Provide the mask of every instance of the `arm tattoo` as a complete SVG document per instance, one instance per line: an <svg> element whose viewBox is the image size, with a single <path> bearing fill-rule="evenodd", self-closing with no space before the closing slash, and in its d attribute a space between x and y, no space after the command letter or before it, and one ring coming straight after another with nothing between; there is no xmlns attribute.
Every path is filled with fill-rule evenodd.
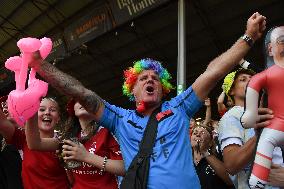
<svg viewBox="0 0 284 189"><path fill-rule="evenodd" d="M37 73L42 77L52 86L57 90L62 93L73 98L78 101L79 101L82 106L87 110L92 113L96 113L103 103L102 99L94 92L85 88L78 80L63 72L47 62L43 62L37 70Z"/></svg>

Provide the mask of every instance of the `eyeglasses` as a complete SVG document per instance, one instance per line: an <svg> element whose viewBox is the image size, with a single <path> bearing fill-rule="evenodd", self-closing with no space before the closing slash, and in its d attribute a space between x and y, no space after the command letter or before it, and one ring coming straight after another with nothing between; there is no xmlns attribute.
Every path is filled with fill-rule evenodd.
<svg viewBox="0 0 284 189"><path fill-rule="evenodd" d="M276 43L280 45L283 45L284 43L284 35L279 36L276 40Z"/></svg>

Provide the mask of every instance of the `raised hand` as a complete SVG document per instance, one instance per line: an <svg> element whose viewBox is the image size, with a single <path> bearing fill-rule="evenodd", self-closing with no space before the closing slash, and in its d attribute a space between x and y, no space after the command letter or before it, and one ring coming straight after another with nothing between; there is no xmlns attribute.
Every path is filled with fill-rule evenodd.
<svg viewBox="0 0 284 189"><path fill-rule="evenodd" d="M245 33L255 41L261 37L264 32L266 28L266 18L267 17L263 16L257 12L256 12L247 20L247 24L246 31Z"/></svg>

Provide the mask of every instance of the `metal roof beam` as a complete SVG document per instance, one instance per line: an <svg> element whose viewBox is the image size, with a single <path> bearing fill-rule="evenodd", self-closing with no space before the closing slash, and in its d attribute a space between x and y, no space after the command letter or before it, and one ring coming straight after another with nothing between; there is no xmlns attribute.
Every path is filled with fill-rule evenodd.
<svg viewBox="0 0 284 189"><path fill-rule="evenodd" d="M24 30L32 24L37 20L43 16L43 15L47 14L47 12L52 8L50 7L44 11L40 13L40 15L36 17L32 20L25 26L21 29ZM10 39L7 40L3 43L2 43L1 47L5 46L6 44L10 42ZM61 1L58 1L54 4L56 5ZM16 36L20 33L17 33L13 36Z"/></svg>
<svg viewBox="0 0 284 189"><path fill-rule="evenodd" d="M6 27L8 29L19 31L21 33L25 35L28 35L26 33L14 24L6 18L4 16L0 15L0 17L14 27L16 29L8 28ZM2 23L2 27L4 27L3 25Z"/></svg>
<svg viewBox="0 0 284 189"><path fill-rule="evenodd" d="M32 4L42 13L44 12L44 10L38 6L38 2L40 1L35 0L31 0ZM56 25L58 25L60 21L56 20L53 19L49 14L49 12L46 12L46 16ZM49 8L47 9L54 9L54 7L48 4L43 4L41 1L40 4L42 4L46 6L47 7Z"/></svg>

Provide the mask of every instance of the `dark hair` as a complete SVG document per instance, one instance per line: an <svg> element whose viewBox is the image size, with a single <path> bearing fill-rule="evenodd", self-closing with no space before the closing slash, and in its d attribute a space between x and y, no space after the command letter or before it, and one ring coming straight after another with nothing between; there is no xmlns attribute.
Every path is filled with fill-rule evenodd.
<svg viewBox="0 0 284 189"><path fill-rule="evenodd" d="M81 130L80 121L79 123L79 118L75 116L69 116L69 117L64 125L64 128L62 134L62 139L68 139L76 137L80 134ZM86 142L94 135L96 134L99 128L99 126L95 121L91 121L88 126L86 131L88 134L88 135L81 138L80 139L79 141L84 144Z"/></svg>
<svg viewBox="0 0 284 189"><path fill-rule="evenodd" d="M241 68L237 70L235 75L233 83L230 89L230 93L231 91L234 87L235 86L235 82L239 75L243 74L247 74L252 76L255 75L255 72L253 71L254 70ZM234 104L235 102L234 96L230 95L230 96L233 101Z"/></svg>
<svg viewBox="0 0 284 189"><path fill-rule="evenodd" d="M198 126L196 123L192 130L193 131L197 128L203 128L207 130L210 135L211 139L213 138L213 133L212 133L214 128L213 127L203 123L202 121Z"/></svg>

